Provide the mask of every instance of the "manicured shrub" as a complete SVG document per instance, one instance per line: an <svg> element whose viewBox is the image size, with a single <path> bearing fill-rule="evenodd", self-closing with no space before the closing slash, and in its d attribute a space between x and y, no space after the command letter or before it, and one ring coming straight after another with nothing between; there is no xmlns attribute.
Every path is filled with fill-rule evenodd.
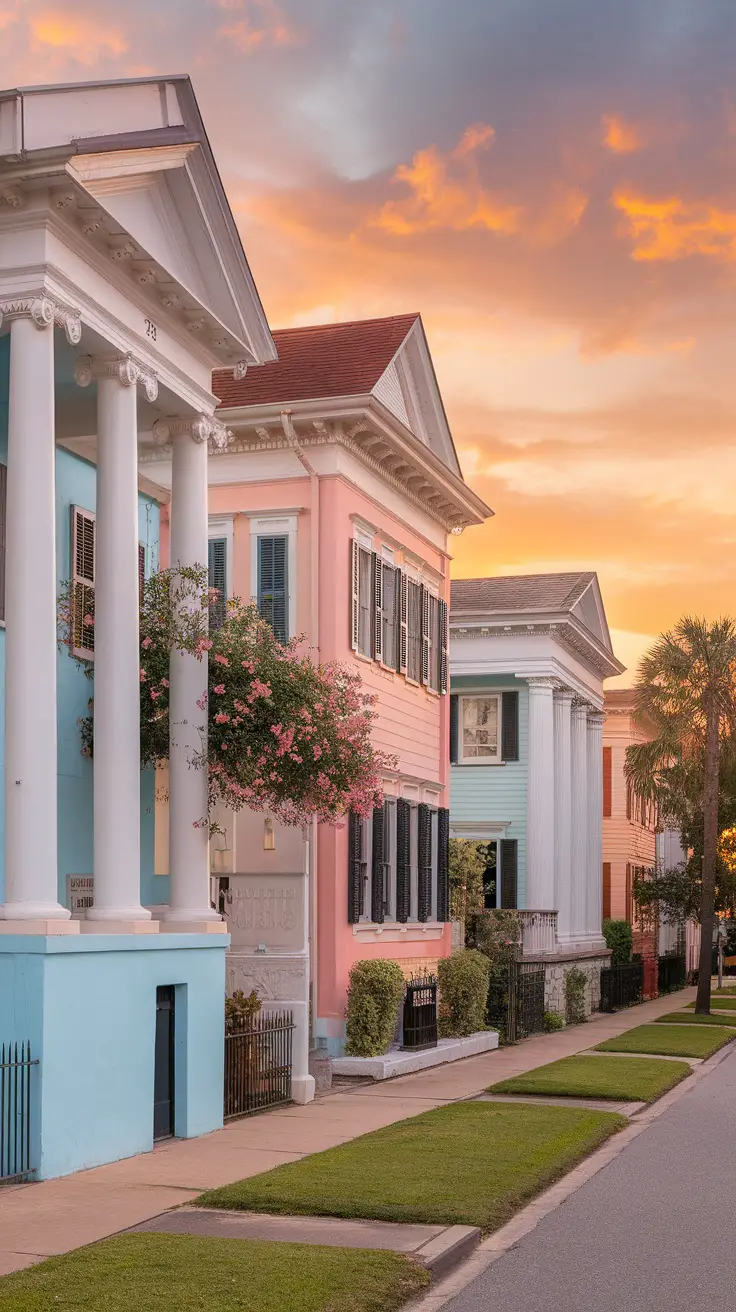
<svg viewBox="0 0 736 1312"><path fill-rule="evenodd" d="M544 1016L544 1028L545 1032L552 1032L561 1030L564 1026L565 1022L563 1016L556 1012L545 1011Z"/></svg>
<svg viewBox="0 0 736 1312"><path fill-rule="evenodd" d="M565 1007L566 1011L565 1018L567 1024L577 1024L586 1021L585 998L585 992L587 981L586 973L578 967L573 967L565 971Z"/></svg>
<svg viewBox="0 0 736 1312"><path fill-rule="evenodd" d="M404 993L405 983L402 971L396 962L383 959L368 959L356 962L350 973L347 1001L346 1054L350 1056L371 1057L380 1055L387 1051L396 1034L398 1019L398 1009Z"/></svg>
<svg viewBox="0 0 736 1312"><path fill-rule="evenodd" d="M607 947L612 951L611 966L629 963L632 957L633 941L633 932L632 927L626 920L616 919L604 919L603 924L603 934Z"/></svg>
<svg viewBox="0 0 736 1312"><path fill-rule="evenodd" d="M489 961L482 952L472 949L466 949L438 962L439 998L439 1033L441 1037L462 1037L484 1030L489 977Z"/></svg>
<svg viewBox="0 0 736 1312"><path fill-rule="evenodd" d="M253 1021L260 1012L262 1003L254 989L247 995L241 990L237 990L231 997L225 996L225 1028L227 1034L240 1033L251 1028Z"/></svg>

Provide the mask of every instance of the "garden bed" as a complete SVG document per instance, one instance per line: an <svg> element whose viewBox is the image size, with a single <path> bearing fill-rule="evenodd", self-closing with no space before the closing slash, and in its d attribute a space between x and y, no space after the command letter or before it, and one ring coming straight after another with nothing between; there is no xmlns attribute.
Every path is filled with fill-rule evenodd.
<svg viewBox="0 0 736 1312"><path fill-rule="evenodd" d="M308 1215L326 1215L406 1222L473 1225L487 1231L497 1228L530 1199L562 1175L626 1123L625 1118L609 1112L507 1103L465 1102L441 1107L274 1170L200 1195L196 1206Z"/></svg>
<svg viewBox="0 0 736 1312"><path fill-rule="evenodd" d="M500 1041L497 1031L482 1031L462 1038L439 1039L435 1047L416 1050L393 1048L383 1055L374 1057L342 1057L333 1059L332 1064L333 1075L369 1078L379 1081L429 1068L496 1049Z"/></svg>
<svg viewBox="0 0 736 1312"><path fill-rule="evenodd" d="M637 1027L597 1045L597 1051L606 1052L636 1053L706 1059L736 1037L732 1030L724 1028L718 1030L704 1026L661 1026L654 1023Z"/></svg>
<svg viewBox="0 0 736 1312"><path fill-rule="evenodd" d="M395 1253L275 1242L145 1234L115 1237L0 1279L0 1312L46 1312L53 1307L81 1312L193 1312L354 1312L392 1312L428 1285L430 1273L409 1259Z"/></svg>
<svg viewBox="0 0 736 1312"><path fill-rule="evenodd" d="M602 1058L590 1055L568 1057L490 1086L487 1092L500 1095L505 1093L556 1096L579 1098L651 1102L673 1087L690 1073L691 1067L683 1062L669 1062L653 1059L649 1062L644 1058Z"/></svg>

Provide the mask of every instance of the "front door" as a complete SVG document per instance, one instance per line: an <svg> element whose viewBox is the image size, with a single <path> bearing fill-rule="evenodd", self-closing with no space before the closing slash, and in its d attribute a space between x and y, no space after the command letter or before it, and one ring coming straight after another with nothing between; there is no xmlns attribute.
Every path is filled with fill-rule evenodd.
<svg viewBox="0 0 736 1312"><path fill-rule="evenodd" d="M157 987L156 1003L153 1139L157 1141L172 1136L174 1131L174 988L169 986Z"/></svg>

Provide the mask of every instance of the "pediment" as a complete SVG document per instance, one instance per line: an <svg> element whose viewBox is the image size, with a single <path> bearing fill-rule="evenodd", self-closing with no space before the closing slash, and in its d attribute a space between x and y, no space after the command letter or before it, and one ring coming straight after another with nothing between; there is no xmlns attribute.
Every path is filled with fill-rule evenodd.
<svg viewBox="0 0 736 1312"><path fill-rule="evenodd" d="M373 395L454 473L461 477L460 467L444 409L421 319L418 316L405 339L373 389Z"/></svg>
<svg viewBox="0 0 736 1312"><path fill-rule="evenodd" d="M597 579L593 578L590 583L572 609L571 613L601 646L613 654L611 640L600 591Z"/></svg>

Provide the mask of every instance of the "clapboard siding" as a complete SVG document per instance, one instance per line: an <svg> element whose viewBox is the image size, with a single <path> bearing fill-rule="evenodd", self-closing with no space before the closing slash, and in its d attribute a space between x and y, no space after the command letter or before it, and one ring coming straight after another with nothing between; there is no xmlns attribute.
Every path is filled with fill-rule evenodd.
<svg viewBox="0 0 736 1312"><path fill-rule="evenodd" d="M411 427L400 383L396 363L392 362L386 370L373 391L374 396L384 405L403 423L408 427Z"/></svg>
<svg viewBox="0 0 736 1312"><path fill-rule="evenodd" d="M441 740L440 725L442 699L406 682L403 676L384 670L376 663L356 662L367 691L377 696L372 737L377 748L399 757L399 771L429 781L440 781Z"/></svg>

